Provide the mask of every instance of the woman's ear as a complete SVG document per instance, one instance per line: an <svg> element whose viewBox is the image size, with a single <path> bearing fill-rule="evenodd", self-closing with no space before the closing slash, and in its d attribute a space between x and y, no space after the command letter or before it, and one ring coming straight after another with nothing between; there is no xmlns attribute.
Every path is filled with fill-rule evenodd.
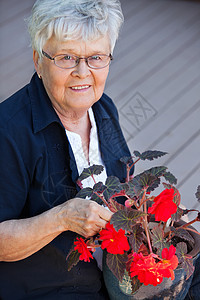
<svg viewBox="0 0 200 300"><path fill-rule="evenodd" d="M36 72L37 72L39 78L41 79L40 70L40 58L38 52L35 50L33 50L33 60Z"/></svg>

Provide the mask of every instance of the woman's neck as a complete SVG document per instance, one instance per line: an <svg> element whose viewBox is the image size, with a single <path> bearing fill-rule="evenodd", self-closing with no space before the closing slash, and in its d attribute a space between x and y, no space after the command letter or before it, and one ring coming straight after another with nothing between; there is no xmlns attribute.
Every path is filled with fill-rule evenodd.
<svg viewBox="0 0 200 300"><path fill-rule="evenodd" d="M73 113L66 113L64 114L60 112L54 107L54 108L62 123L66 130L79 134L81 138L82 142L83 151L85 155L87 161L89 162L89 151L90 135L91 125L88 111L85 112L81 114Z"/></svg>

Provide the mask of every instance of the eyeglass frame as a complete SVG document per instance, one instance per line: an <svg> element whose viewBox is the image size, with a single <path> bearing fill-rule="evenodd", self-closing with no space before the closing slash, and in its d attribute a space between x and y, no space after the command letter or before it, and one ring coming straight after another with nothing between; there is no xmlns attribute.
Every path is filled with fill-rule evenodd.
<svg viewBox="0 0 200 300"><path fill-rule="evenodd" d="M58 67L62 69L72 69L76 67L79 63L81 59L84 59L88 67L92 69L101 69L106 67L110 64L113 59L113 57L111 53L109 55L103 54L101 54L101 56L106 56L110 58L110 60L107 65L106 65L102 67L91 67L88 63L88 59L93 56L96 56L94 55L93 55L86 57L79 57L75 55L71 55L77 59L76 62L76 64L72 67L64 68L57 65L56 62L55 58L59 56L66 56L69 54L60 54L56 55L53 57L52 57L47 53L43 50L42 49L42 54L47 58L55 62L53 63ZM96 55L100 55L100 54L96 54Z"/></svg>

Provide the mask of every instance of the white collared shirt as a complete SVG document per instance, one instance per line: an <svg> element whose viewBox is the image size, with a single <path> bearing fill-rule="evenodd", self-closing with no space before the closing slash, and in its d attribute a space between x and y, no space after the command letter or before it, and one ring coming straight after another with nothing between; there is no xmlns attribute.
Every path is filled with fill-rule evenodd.
<svg viewBox="0 0 200 300"><path fill-rule="evenodd" d="M105 166L101 157L101 152L100 152L97 128L92 108L89 108L88 112L90 120L91 126L90 134L89 151L89 164L85 156L82 145L82 141L80 135L71 131L66 130L66 133L72 149L75 159L77 166L79 176L81 174L83 170L83 169L93 165L94 164L99 165L103 165L104 169L102 173L98 175L94 175L95 181L98 182L100 181L104 183L107 177ZM93 187L94 183L93 179L90 177L88 178L87 178L82 181L83 187Z"/></svg>

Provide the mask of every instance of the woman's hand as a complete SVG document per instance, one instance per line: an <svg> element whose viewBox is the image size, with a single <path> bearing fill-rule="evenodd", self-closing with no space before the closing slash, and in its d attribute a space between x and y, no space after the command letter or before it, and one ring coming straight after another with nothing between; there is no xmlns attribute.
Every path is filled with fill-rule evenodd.
<svg viewBox="0 0 200 300"><path fill-rule="evenodd" d="M85 237L89 237L94 235L99 232L101 228L105 228L106 223L110 220L113 213L104 207L91 200L87 200L79 198L74 198L60 205L60 211L58 215L61 223L65 230L69 230L77 233Z"/></svg>

